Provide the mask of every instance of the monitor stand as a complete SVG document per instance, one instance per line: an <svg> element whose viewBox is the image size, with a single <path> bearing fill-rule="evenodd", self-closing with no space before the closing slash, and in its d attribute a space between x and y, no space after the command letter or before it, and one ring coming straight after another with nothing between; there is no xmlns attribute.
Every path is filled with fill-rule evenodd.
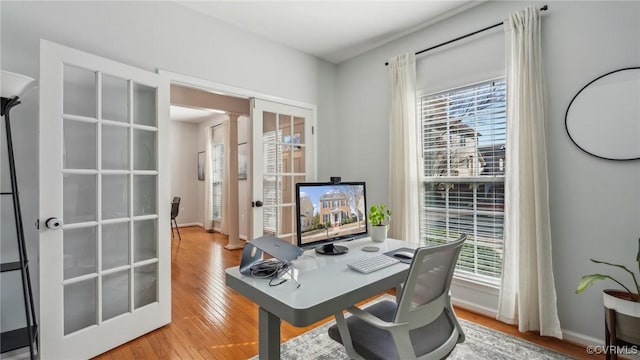
<svg viewBox="0 0 640 360"><path fill-rule="evenodd" d="M331 244L328 244L318 247L315 248L315 251L320 254L327 255L336 255L345 254L348 252L348 248L344 246L337 245Z"/></svg>

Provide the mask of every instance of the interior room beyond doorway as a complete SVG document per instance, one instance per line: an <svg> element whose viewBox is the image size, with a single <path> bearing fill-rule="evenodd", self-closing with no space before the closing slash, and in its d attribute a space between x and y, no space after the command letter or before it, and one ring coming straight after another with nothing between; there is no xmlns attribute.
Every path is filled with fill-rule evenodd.
<svg viewBox="0 0 640 360"><path fill-rule="evenodd" d="M238 232L241 239L247 239L249 234L250 174L249 168L250 160L250 152L249 99L224 95L184 85L172 84L170 97L171 101L170 126L171 197L177 196L181 197L179 212L176 219L179 227L198 226L210 231L226 232L223 222L229 220L231 215L222 210L222 195L225 191L222 186L222 178L229 167L229 162L224 160L234 151L238 161L239 174L236 178L238 201L238 212L235 220L230 223L239 224ZM226 132L232 120L237 124L237 144L229 147Z"/></svg>

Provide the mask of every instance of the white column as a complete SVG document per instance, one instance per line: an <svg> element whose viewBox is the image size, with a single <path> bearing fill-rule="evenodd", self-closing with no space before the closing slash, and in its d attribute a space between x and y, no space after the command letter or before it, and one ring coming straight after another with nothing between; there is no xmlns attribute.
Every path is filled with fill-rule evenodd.
<svg viewBox="0 0 640 360"><path fill-rule="evenodd" d="M227 208L226 217L227 215L228 235L229 242L224 248L231 250L243 248L244 244L239 238L239 213L238 174L238 114L229 113L229 136L228 140L229 158L229 162L227 169L229 172L229 179Z"/></svg>

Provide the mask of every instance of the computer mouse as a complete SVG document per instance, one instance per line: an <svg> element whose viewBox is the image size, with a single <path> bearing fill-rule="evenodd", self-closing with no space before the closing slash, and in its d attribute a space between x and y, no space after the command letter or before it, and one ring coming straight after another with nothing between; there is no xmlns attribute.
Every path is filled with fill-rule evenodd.
<svg viewBox="0 0 640 360"><path fill-rule="evenodd" d="M393 257L395 257L405 259L413 259L414 255L414 253L407 251L399 251L395 253L394 252Z"/></svg>

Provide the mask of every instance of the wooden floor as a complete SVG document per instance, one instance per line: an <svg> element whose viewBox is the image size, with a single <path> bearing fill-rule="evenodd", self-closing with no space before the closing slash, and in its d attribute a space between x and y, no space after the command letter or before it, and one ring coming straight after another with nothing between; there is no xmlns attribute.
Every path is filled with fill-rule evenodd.
<svg viewBox="0 0 640 360"><path fill-rule="evenodd" d="M227 239L222 235L208 233L197 227L181 228L182 240L174 239L172 247L172 320L171 324L134 340L97 357L103 360L144 359L246 359L258 354L258 334L257 305L225 286L224 271L227 267L238 266L241 251L228 251L223 248ZM458 316L477 323L559 351L578 358L589 359L584 348L554 339L544 338L532 333L520 334L515 327L460 309L456 309ZM281 340L285 341L309 330L324 322L332 320L329 318L305 328L298 328L283 322L281 328Z"/></svg>

